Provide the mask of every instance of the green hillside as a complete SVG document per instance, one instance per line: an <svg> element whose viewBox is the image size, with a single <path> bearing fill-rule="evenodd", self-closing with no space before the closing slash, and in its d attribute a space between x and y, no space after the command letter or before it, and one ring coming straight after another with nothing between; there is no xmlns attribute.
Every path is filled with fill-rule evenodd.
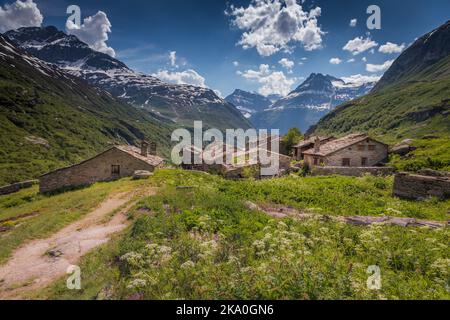
<svg viewBox="0 0 450 320"><path fill-rule="evenodd" d="M400 56L386 73L371 93L358 99L345 103L320 120L318 124L310 129L308 134L333 134L338 136L354 132L366 132L381 139L390 144L394 144L405 139L414 139L414 146L419 149L404 158L394 157L391 162L402 170L414 171L426 167L441 170L450 170L450 118L450 22L447 23L420 38Z"/></svg>
<svg viewBox="0 0 450 320"><path fill-rule="evenodd" d="M81 80L68 76L36 59L15 48L0 36L0 185L35 177L52 169L79 161L95 154L116 143L136 143L144 137L156 141L161 153L166 153L169 147L170 135L169 125L162 122L149 113L131 107L115 99L104 91L91 87Z"/></svg>

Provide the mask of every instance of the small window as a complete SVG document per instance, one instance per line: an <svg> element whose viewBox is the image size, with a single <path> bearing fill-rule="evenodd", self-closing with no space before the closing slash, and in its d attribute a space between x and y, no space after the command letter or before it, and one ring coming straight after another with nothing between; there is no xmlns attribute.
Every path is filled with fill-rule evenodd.
<svg viewBox="0 0 450 320"><path fill-rule="evenodd" d="M358 145L358 151L365 151L365 145Z"/></svg>
<svg viewBox="0 0 450 320"><path fill-rule="evenodd" d="M366 167L368 163L368 159L364 157L361 159L361 164L364 168L365 165Z"/></svg>
<svg viewBox="0 0 450 320"><path fill-rule="evenodd" d="M317 166L319 162L319 159L318 158L314 158L314 165L316 165Z"/></svg>
<svg viewBox="0 0 450 320"><path fill-rule="evenodd" d="M342 161L342 166L345 167L349 167L350 165L350 159L348 158L343 158Z"/></svg>
<svg viewBox="0 0 450 320"><path fill-rule="evenodd" d="M120 165L112 165L111 168L111 173L114 175L120 175Z"/></svg>
<svg viewBox="0 0 450 320"><path fill-rule="evenodd" d="M369 145L369 151L375 151L376 150L376 146L374 145Z"/></svg>

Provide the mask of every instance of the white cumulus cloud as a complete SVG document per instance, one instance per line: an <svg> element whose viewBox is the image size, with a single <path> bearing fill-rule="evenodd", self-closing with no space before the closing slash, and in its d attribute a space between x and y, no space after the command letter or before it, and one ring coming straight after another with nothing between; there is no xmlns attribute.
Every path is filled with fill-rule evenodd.
<svg viewBox="0 0 450 320"><path fill-rule="evenodd" d="M2 7L0 4L0 33L3 33L7 31L17 29L23 27L41 27L43 20L43 16L40 11L36 4L32 0L28 0L24 1L17 0L16 2L10 4L6 4Z"/></svg>
<svg viewBox="0 0 450 320"><path fill-rule="evenodd" d="M176 63L177 59L176 55L176 51L171 51L170 53L169 51L169 55L170 65L173 67L178 67Z"/></svg>
<svg viewBox="0 0 450 320"><path fill-rule="evenodd" d="M111 33L111 28L112 26L107 16L104 12L100 11L95 15L85 18L82 25L78 26L71 21L67 21L66 25L66 29L67 33L77 36L79 39L89 45L92 49L109 55L115 58L115 52L113 48L109 47L106 43L108 39L108 34Z"/></svg>
<svg viewBox="0 0 450 320"><path fill-rule="evenodd" d="M291 44L299 43L308 51L319 49L322 47L322 36L324 33L318 24L318 18L321 14L321 8L317 7L309 11L304 11L302 6L295 0L253 0L247 8L231 5L225 13L232 18L232 25L244 31L238 45L245 49L256 48L258 52L261 56L270 56L282 50L285 52L292 52Z"/></svg>
<svg viewBox="0 0 450 320"><path fill-rule="evenodd" d="M237 61L233 61L233 65L236 67L239 66L239 62Z"/></svg>
<svg viewBox="0 0 450 320"><path fill-rule="evenodd" d="M329 64L338 65L342 63L342 60L338 58L331 58L329 62L331 63Z"/></svg>
<svg viewBox="0 0 450 320"><path fill-rule="evenodd" d="M353 75L346 77L342 77L341 79L347 84L353 84L356 86L360 86L367 83L373 82L377 82L379 81L381 77L376 75L370 76L372 75L367 75L355 74L357 75Z"/></svg>
<svg viewBox="0 0 450 320"><path fill-rule="evenodd" d="M294 61L292 61L286 58L282 58L278 63L283 67L286 69L291 70L294 66L295 65Z"/></svg>
<svg viewBox="0 0 450 320"><path fill-rule="evenodd" d="M405 48L406 46L404 43L400 45L394 43L388 42L385 44L380 46L379 51L379 52L387 54L397 53L401 53Z"/></svg>
<svg viewBox="0 0 450 320"><path fill-rule="evenodd" d="M273 94L278 94L284 96L290 93L292 85L298 80L295 78L287 78L282 71L274 71L270 69L269 65L265 64L261 64L258 70L248 70L244 72L239 72L237 73L246 79L258 82L261 85L258 91L261 95L267 96Z"/></svg>
<svg viewBox="0 0 450 320"><path fill-rule="evenodd" d="M178 72L171 72L167 70L160 70L156 73L152 74L152 76L156 77L164 81L175 84L185 84L197 86L206 88L207 87L205 83L205 78L203 77L194 70L189 69L184 71Z"/></svg>
<svg viewBox="0 0 450 320"><path fill-rule="evenodd" d="M394 60L388 60L382 64L376 65L378 64L367 64L366 66L366 70L369 72L375 73L376 72L382 72L387 70L393 64Z"/></svg>
<svg viewBox="0 0 450 320"><path fill-rule="evenodd" d="M354 54L352 55L357 55L378 46L378 43L370 39L371 38L356 37L355 39L348 41L348 43L342 49L350 52Z"/></svg>
<svg viewBox="0 0 450 320"><path fill-rule="evenodd" d="M357 23L357 19L355 18L356 19L351 19L350 24L351 27L356 27Z"/></svg>

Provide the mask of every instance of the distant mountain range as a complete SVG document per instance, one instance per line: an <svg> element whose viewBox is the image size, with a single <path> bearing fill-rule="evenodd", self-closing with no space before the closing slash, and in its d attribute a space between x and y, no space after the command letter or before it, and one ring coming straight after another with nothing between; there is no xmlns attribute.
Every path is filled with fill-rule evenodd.
<svg viewBox="0 0 450 320"><path fill-rule="evenodd" d="M91 84L102 88L132 105L152 112L177 124L185 126L192 126L194 120L203 120L206 126L223 129L228 128L249 128L250 124L235 107L217 96L212 89L187 85L178 85L166 83L154 77L133 71L122 62L106 54L92 50L88 45L80 41L76 36L68 35L53 26L40 28L36 27L23 28L5 33L7 38L28 52L42 60L54 64L73 75L84 79Z"/></svg>
<svg viewBox="0 0 450 320"><path fill-rule="evenodd" d="M297 88L285 97L281 97L274 102L265 97L255 93L249 93L241 90L237 90L225 100L235 105L251 122L257 128L266 129L280 129L280 133L286 133L291 127L298 127L304 132L337 106L367 93L375 86L376 82L358 83L347 83L343 80L327 75L313 73Z"/></svg>
<svg viewBox="0 0 450 320"><path fill-rule="evenodd" d="M363 131L386 136L393 140L398 140L406 138L415 138L444 135L448 138L450 134L450 20L447 23L421 37L398 57L370 94L343 104L327 115L315 126L310 129L309 134L343 134L356 131Z"/></svg>
<svg viewBox="0 0 450 320"><path fill-rule="evenodd" d="M269 98L256 93L252 93L237 89L233 93L225 98L226 101L236 106L238 110L242 112L242 113L246 118L250 118L254 114L258 112L263 111L271 106L274 103Z"/></svg>

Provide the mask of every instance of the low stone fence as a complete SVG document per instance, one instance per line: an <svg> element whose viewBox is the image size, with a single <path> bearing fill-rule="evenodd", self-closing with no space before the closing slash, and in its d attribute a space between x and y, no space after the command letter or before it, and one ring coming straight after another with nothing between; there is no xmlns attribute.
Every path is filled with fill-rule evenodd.
<svg viewBox="0 0 450 320"><path fill-rule="evenodd" d="M325 176L336 175L351 176L358 177L366 175L364 174L369 174L377 176L387 176L395 174L395 168L389 167L326 167L322 167L318 166L312 168L311 173L314 176Z"/></svg>
<svg viewBox="0 0 450 320"><path fill-rule="evenodd" d="M38 181L36 180L28 180L30 181L26 181L13 184L1 187L0 188L0 195L6 195L14 193L19 191L22 189L28 188L38 183Z"/></svg>
<svg viewBox="0 0 450 320"><path fill-rule="evenodd" d="M416 200L422 200L431 197L436 197L442 199L450 198L450 178L445 176L431 176L419 175L404 173L400 173L395 176L394 185L394 196L407 199Z"/></svg>

